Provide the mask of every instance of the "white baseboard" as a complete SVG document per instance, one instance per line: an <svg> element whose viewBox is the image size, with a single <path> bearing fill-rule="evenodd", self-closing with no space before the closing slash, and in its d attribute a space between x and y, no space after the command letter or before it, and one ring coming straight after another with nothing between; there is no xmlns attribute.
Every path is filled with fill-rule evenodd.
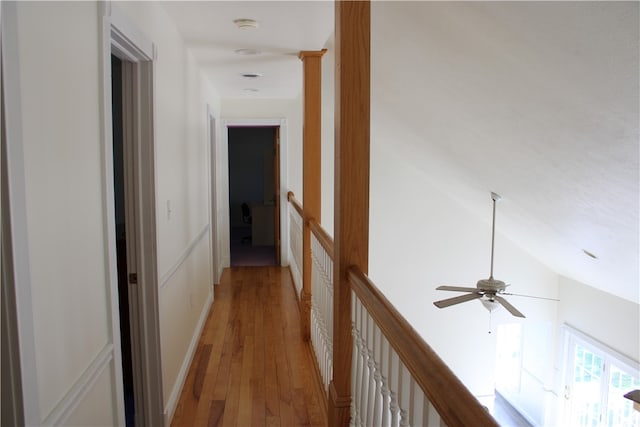
<svg viewBox="0 0 640 427"><path fill-rule="evenodd" d="M164 416L164 423L165 427L169 427L173 418L185 382L200 338L209 313L210 308L213 302L213 289L211 289L201 313L198 323L196 327L184 360L169 398L165 407Z"/></svg>

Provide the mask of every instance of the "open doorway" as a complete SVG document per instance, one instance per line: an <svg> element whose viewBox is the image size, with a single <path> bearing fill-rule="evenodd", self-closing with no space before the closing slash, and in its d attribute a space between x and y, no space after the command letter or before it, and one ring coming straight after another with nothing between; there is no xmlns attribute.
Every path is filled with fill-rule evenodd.
<svg viewBox="0 0 640 427"><path fill-rule="evenodd" d="M126 206L125 169L123 112L123 103L122 60L112 54L111 59L112 74L112 112L113 146L114 203L116 228L117 275L121 347L125 417L126 427L135 426L135 407L134 392L133 359L131 345L131 325L127 253L127 218L127 207L132 208L132 206Z"/></svg>
<svg viewBox="0 0 640 427"><path fill-rule="evenodd" d="M164 413L159 322L156 233L155 170L153 111L153 92L154 46L113 9L105 8L104 33L106 42L102 61L103 67L105 110L105 202L106 228L108 232L110 289L113 324L114 360L116 364L116 393L121 399L118 410L119 423L129 426L160 425L164 424Z"/></svg>
<svg viewBox="0 0 640 427"><path fill-rule="evenodd" d="M279 127L269 126L253 126L249 127L228 127L229 195L230 250L232 266L251 266L280 265L280 219L279 192L280 180L279 157Z"/></svg>

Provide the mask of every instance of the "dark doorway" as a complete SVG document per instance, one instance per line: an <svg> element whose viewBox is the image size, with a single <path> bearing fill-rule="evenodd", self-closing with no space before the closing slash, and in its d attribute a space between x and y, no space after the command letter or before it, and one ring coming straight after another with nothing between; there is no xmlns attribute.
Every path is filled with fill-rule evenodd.
<svg viewBox="0 0 640 427"><path fill-rule="evenodd" d="M112 55L111 59L112 71L112 104L113 146L114 205L115 209L117 260L119 311L122 358L123 384L126 427L135 426L135 412L132 353L131 348L131 330L127 268L127 250L125 192L123 106L122 60Z"/></svg>
<svg viewBox="0 0 640 427"><path fill-rule="evenodd" d="M231 261L231 266L256 266L277 265L279 261L279 196L278 127L228 127L229 188Z"/></svg>

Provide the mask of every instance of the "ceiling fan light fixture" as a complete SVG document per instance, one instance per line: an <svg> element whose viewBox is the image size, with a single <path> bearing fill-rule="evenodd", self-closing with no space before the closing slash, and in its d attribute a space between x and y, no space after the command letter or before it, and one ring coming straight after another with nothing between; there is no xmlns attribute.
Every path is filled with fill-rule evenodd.
<svg viewBox="0 0 640 427"><path fill-rule="evenodd" d="M494 300L486 299L482 298L484 299L480 299L480 301L485 308L490 312L491 312L499 308L500 308L500 304Z"/></svg>
<svg viewBox="0 0 640 427"><path fill-rule="evenodd" d="M239 18L241 19L236 19L233 21L236 26L240 29L244 30L255 29L259 27L259 22L253 19L245 18Z"/></svg>

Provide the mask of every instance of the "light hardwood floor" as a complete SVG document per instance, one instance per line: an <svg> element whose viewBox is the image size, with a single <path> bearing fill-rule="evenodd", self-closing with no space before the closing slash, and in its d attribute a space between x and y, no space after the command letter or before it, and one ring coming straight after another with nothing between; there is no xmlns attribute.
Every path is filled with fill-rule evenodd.
<svg viewBox="0 0 640 427"><path fill-rule="evenodd" d="M225 270L220 284L215 286L215 298L201 337L172 422L173 426L327 426L326 401L322 399L322 390L316 379L310 348L301 338L299 313L288 269L279 267L235 267Z"/></svg>

